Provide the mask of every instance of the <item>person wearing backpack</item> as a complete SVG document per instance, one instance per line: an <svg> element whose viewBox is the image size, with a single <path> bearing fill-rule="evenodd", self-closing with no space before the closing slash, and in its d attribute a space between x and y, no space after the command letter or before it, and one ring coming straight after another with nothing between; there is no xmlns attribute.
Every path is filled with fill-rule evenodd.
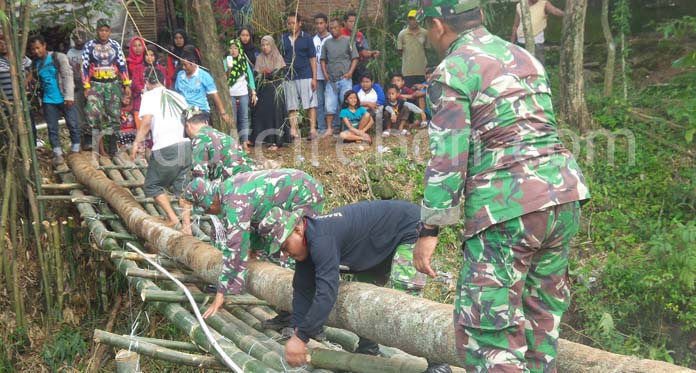
<svg viewBox="0 0 696 373"><path fill-rule="evenodd" d="M71 142L71 152L80 152L80 135L76 108L74 104L74 87L73 72L66 55L59 52L49 52L46 47L46 42L40 34L29 39L30 49L36 58L33 64L34 75L42 87L42 105L49 132L49 141L54 153L53 164L57 166L64 163L63 152L60 142L58 120L60 113L64 115L69 130Z"/></svg>

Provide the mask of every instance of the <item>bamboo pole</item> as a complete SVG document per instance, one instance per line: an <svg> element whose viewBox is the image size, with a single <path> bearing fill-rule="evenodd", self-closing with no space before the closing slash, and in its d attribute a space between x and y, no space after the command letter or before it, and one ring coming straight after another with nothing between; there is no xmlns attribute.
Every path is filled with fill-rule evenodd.
<svg viewBox="0 0 696 373"><path fill-rule="evenodd" d="M125 276L132 277L136 277L145 278L153 280L170 280L167 276L157 271L141 269L142 268L130 268L125 274ZM176 274L173 276L181 282L198 283L204 283L206 282L197 277L192 275L180 274Z"/></svg>
<svg viewBox="0 0 696 373"><path fill-rule="evenodd" d="M122 336L97 329L95 329L93 339L98 343L106 344L125 349L129 349L143 355L177 364L181 364L200 368L204 368L227 371L228 369L220 364L218 360L211 356L179 352L153 342L158 341L162 343L169 343L169 341L150 339L146 340L143 338L138 337Z"/></svg>
<svg viewBox="0 0 696 373"><path fill-rule="evenodd" d="M139 359L139 355L135 352L123 349L118 351L115 357L116 365L116 373L136 373L140 372L139 365L140 367Z"/></svg>
<svg viewBox="0 0 696 373"><path fill-rule="evenodd" d="M23 301L19 284L18 251L18 247L20 244L17 239L17 233L18 233L16 225L17 219L17 188L12 188L10 197L11 201L10 217L14 219L10 221L11 244L13 248L12 253L12 262L11 269L13 302L17 326L24 328L26 328L26 324ZM0 237L3 241L5 237Z"/></svg>
<svg viewBox="0 0 696 373"><path fill-rule="evenodd" d="M97 204L105 202L106 200L99 197L91 196L86 196L74 197L67 195L43 195L36 198L42 201L65 201L70 202L74 204L84 203L93 204ZM153 203L155 202L153 198L133 197L135 202L144 204L149 203ZM176 199L170 196L170 201L176 201Z"/></svg>
<svg viewBox="0 0 696 373"><path fill-rule="evenodd" d="M45 300L48 314L51 314L53 309L53 301L51 292L50 271L49 265L47 261L47 252L50 251L50 246L48 240L40 240L36 242L37 254L41 271L41 275L43 283ZM49 222L44 221L40 224L42 225L47 238L50 229L46 229ZM38 229L39 224L37 223L35 229ZM44 249L44 243L46 246ZM48 318L52 320L52 317Z"/></svg>
<svg viewBox="0 0 696 373"><path fill-rule="evenodd" d="M126 335L122 335L122 337L126 338L140 342L144 342L152 344L169 349L174 350L190 352L199 353L203 352L200 347L192 343L183 341L166 340L162 339Z"/></svg>
<svg viewBox="0 0 696 373"><path fill-rule="evenodd" d="M421 373L427 370L427 364L424 360L420 361L412 361L391 359L382 357L351 353L342 351L334 351L322 349L314 349L309 351L309 355L308 362L314 367L333 370L343 370L358 373L371 373L375 372L394 373Z"/></svg>
<svg viewBox="0 0 696 373"><path fill-rule="evenodd" d="M62 315L64 303L64 277L63 264L60 239L61 236L58 223L54 221L51 224L51 228L53 233L54 243L54 259L55 265L56 287L56 294L58 306L58 320L62 320Z"/></svg>
<svg viewBox="0 0 696 373"><path fill-rule="evenodd" d="M136 253L133 252L123 251L110 252L110 259L120 259L131 260L137 262L147 262L146 260ZM149 254L150 258L151 258L161 265L165 267L180 267L181 264L159 255L153 254Z"/></svg>
<svg viewBox="0 0 696 373"><path fill-rule="evenodd" d="M51 183L49 184L42 184L42 188L46 190L62 190L79 189L86 188L82 184L78 183L61 183L59 184ZM122 182L117 182L118 185L131 188L138 187L142 187L144 184L140 182L120 181Z"/></svg>
<svg viewBox="0 0 696 373"><path fill-rule="evenodd" d="M146 302L175 302L179 303L188 301L184 293L176 291L157 290L145 289L141 294L141 299ZM268 303L252 296L246 295L231 295L225 297L224 306L246 305L267 305ZM215 294L208 294L201 293L197 294L193 294L194 300L199 303L210 303L215 298Z"/></svg>

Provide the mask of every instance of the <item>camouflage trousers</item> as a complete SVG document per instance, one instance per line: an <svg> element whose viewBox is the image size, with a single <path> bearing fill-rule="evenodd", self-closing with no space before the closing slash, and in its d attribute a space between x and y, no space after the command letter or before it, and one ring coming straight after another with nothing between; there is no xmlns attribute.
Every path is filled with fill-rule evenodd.
<svg viewBox="0 0 696 373"><path fill-rule="evenodd" d="M459 276L455 301L454 319L456 346L464 367L471 372L555 372L560 321L562 315L569 305L570 297L567 273L570 242L579 229L580 208L578 202L572 202L533 212L511 220L494 225L466 241L463 246L463 263Z"/></svg>
<svg viewBox="0 0 696 373"><path fill-rule="evenodd" d="M375 267L365 272L353 274L353 281L369 283L381 286L387 285L392 288L402 291L415 296L420 296L425 285L426 281L426 275L417 271L414 266L413 261L413 252L415 243L403 243L396 247L394 254Z"/></svg>
<svg viewBox="0 0 696 373"><path fill-rule="evenodd" d="M94 133L96 131L106 135L111 135L118 134L120 129L121 95L120 81L98 83L100 82L92 82L92 88L87 91L88 95L86 99L85 112L85 120Z"/></svg>

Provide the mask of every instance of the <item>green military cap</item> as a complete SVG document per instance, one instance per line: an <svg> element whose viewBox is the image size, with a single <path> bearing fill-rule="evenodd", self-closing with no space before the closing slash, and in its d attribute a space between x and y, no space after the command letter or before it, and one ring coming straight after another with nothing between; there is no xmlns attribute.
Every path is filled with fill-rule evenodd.
<svg viewBox="0 0 696 373"><path fill-rule="evenodd" d="M108 19L106 18L102 18L98 20L96 26L97 30L102 27L106 27L110 28L110 23Z"/></svg>
<svg viewBox="0 0 696 373"><path fill-rule="evenodd" d="M200 177L193 179L184 190L183 198L206 210L212 206L215 195L217 195L219 191L219 183L211 181L210 181Z"/></svg>
<svg viewBox="0 0 696 373"><path fill-rule="evenodd" d="M480 7L480 0L422 0L422 11L424 17L444 17L466 12L474 9Z"/></svg>
<svg viewBox="0 0 696 373"><path fill-rule="evenodd" d="M273 254L279 251L282 245L288 237L289 237L303 215L302 211L288 212L276 206L272 208L260 222L257 229L257 233L262 237L270 241L268 248L268 254Z"/></svg>

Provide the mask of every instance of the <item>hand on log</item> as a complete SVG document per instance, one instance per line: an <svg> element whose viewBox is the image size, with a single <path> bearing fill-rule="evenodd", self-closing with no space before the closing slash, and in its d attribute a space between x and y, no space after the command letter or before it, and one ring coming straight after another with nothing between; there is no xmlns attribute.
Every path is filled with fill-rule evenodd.
<svg viewBox="0 0 696 373"><path fill-rule="evenodd" d="M431 263L432 257L438 242L438 238L435 236L427 236L425 237L420 237L416 242L413 255L414 257L414 265L417 270L433 278L437 275L431 267Z"/></svg>
<svg viewBox="0 0 696 373"><path fill-rule="evenodd" d="M285 359L291 366L296 367L308 364L307 363L307 350L305 342L304 342L295 335L293 335L288 341L285 346Z"/></svg>
<svg viewBox="0 0 696 373"><path fill-rule="evenodd" d="M219 292L218 292L213 302L203 315L203 318L206 319L211 316L215 315L217 312L222 306L224 302L224 294Z"/></svg>

